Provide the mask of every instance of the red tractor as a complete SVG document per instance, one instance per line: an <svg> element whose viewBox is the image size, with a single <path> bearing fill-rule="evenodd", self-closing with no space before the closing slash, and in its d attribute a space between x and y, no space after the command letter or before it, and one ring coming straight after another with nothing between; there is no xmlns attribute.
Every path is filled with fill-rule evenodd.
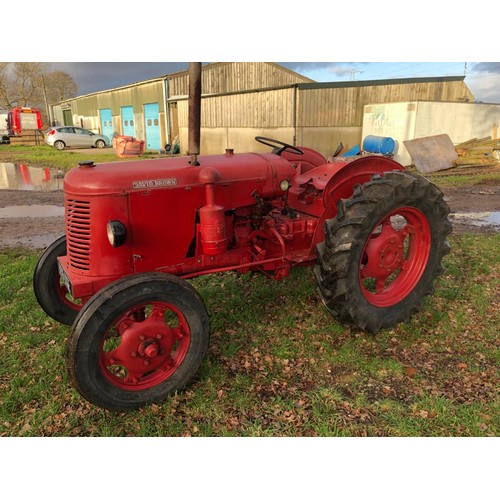
<svg viewBox="0 0 500 500"><path fill-rule="evenodd" d="M64 179L66 234L48 247L39 260L34 275L34 291L44 312L61 323L72 325L67 345L66 360L71 380L81 395L92 403L113 410L128 410L165 399L169 394L184 387L196 373L205 356L209 341L209 317L201 297L187 279L210 273L259 271L276 280L285 278L293 266L312 265L322 301L337 320L374 333L406 320L417 310L424 296L432 292L434 278L442 272L441 260L449 251L447 237L451 230L447 217L449 210L441 192L423 177L411 174L393 160L378 155L329 162L317 151L258 136L256 140L274 149L266 154L234 154L231 149L219 156L182 157L103 164L83 163L69 172Z"/></svg>

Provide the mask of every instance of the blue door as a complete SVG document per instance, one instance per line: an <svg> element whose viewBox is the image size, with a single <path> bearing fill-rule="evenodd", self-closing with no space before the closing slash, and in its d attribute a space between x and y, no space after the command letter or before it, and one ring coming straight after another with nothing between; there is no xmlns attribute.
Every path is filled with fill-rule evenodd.
<svg viewBox="0 0 500 500"><path fill-rule="evenodd" d="M101 125L102 135L107 136L110 141L112 140L114 131L113 129L111 109L107 108L105 109L100 109L99 112Z"/></svg>
<svg viewBox="0 0 500 500"><path fill-rule="evenodd" d="M159 119L159 107L158 103L153 103L149 104L144 104L144 114L146 137L146 149L153 150L160 150L161 148L160 132Z"/></svg>
<svg viewBox="0 0 500 500"><path fill-rule="evenodd" d="M135 126L134 121L133 106L127 106L121 108L122 131L123 135L135 137Z"/></svg>

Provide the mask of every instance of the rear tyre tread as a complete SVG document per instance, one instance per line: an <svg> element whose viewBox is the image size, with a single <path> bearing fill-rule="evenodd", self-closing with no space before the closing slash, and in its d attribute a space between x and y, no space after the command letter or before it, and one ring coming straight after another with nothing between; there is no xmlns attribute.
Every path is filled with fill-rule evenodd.
<svg viewBox="0 0 500 500"><path fill-rule="evenodd" d="M345 324L355 325L376 334L382 328L390 328L401 322L408 321L412 314L419 310L425 296L433 293L433 280L444 271L440 260L451 251L447 238L451 231L451 225L447 219L449 209L441 192L424 178L404 172L394 171L374 178L360 187L355 187L352 198L338 201L338 216L325 222L325 241L317 245L318 264L314 271L320 297L326 307L336 319ZM401 301L390 307L377 307L369 303L361 292L358 277L358 266L365 243L373 228L374 218L380 218L395 208L407 206L414 206L425 214L431 229L431 248L429 258L422 276L411 292Z"/></svg>

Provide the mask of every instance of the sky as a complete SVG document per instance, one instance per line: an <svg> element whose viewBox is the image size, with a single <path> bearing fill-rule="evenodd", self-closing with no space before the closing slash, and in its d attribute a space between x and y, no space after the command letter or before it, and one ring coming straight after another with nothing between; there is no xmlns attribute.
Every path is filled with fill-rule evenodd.
<svg viewBox="0 0 500 500"><path fill-rule="evenodd" d="M478 102L500 103L500 62L416 62L279 62L281 65L319 82L353 81L423 77L465 76L465 82ZM83 95L101 90L105 90L187 69L188 62L51 62L51 69L66 71L72 76L79 88L78 95Z"/></svg>
<svg viewBox="0 0 500 500"><path fill-rule="evenodd" d="M51 0L55 9L59 3L65 24L39 25L36 12L43 17L47 12L42 4L31 6L30 15L23 19L22 43L10 43L0 57L8 61L52 61L52 68L67 71L79 86L79 96L157 77L187 68L187 61L275 61L318 82L449 76L465 76L465 82L478 102L500 103L500 61L497 32L481 17L480 22L473 22L475 13L465 13L446 2L422 0L404 11L399 1L391 0L345 2L338 6L314 0L302 4L254 0L243 9L237 9L235 3L219 0L192 4L192 9L161 8L152 0L143 0L133 7L116 9L115 3L87 0L84 8L57 0ZM19 40L19 24L5 23L2 30L4 40Z"/></svg>

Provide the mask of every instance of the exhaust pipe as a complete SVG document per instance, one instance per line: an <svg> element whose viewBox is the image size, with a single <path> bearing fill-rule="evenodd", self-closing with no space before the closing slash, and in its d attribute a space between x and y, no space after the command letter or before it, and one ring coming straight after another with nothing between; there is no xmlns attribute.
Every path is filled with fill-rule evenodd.
<svg viewBox="0 0 500 500"><path fill-rule="evenodd" d="M201 118L201 63L189 63L189 124L189 153L191 156L190 164L194 166L200 165L198 164L197 157L200 153L200 140Z"/></svg>

